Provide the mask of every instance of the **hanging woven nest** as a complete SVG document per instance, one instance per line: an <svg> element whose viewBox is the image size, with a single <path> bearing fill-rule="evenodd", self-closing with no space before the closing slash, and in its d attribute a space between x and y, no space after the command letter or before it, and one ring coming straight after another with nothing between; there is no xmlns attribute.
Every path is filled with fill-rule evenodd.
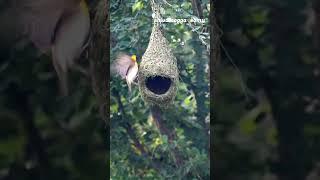
<svg viewBox="0 0 320 180"><path fill-rule="evenodd" d="M154 25L150 36L150 40L147 49L142 57L141 63L140 63L138 79L139 83L139 89L142 96L145 101L150 105L156 105L162 107L168 107L173 101L176 95L177 90L177 86L179 79L179 75L177 65L177 61L170 48L168 42L163 35L158 25Z"/></svg>

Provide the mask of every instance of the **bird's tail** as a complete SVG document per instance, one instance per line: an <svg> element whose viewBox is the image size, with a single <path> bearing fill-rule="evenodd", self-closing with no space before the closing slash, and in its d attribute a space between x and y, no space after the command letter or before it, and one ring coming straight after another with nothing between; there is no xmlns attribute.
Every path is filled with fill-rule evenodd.
<svg viewBox="0 0 320 180"><path fill-rule="evenodd" d="M129 92L130 94L132 90L131 87L131 82L128 82L127 80L128 90L129 88Z"/></svg>
<svg viewBox="0 0 320 180"><path fill-rule="evenodd" d="M59 83L60 94L63 96L67 96L68 94L68 75L67 68L63 68L59 63L54 51L54 48L52 48L52 52L53 64L58 77Z"/></svg>

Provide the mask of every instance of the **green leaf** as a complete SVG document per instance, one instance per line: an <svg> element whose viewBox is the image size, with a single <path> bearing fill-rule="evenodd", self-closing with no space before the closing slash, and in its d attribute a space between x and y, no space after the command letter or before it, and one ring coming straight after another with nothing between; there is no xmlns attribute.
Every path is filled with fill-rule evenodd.
<svg viewBox="0 0 320 180"><path fill-rule="evenodd" d="M143 2L141 1L136 1L132 7L132 11L133 13L137 11L140 11L144 6Z"/></svg>

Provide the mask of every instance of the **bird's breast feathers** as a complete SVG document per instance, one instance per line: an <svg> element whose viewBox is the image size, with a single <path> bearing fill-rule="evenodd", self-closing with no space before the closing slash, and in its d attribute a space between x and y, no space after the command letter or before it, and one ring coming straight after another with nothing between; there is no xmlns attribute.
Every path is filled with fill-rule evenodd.
<svg viewBox="0 0 320 180"><path fill-rule="evenodd" d="M131 82L135 79L138 72L138 66L136 62L135 63L135 64L129 68L126 77L127 75L127 79L131 81Z"/></svg>

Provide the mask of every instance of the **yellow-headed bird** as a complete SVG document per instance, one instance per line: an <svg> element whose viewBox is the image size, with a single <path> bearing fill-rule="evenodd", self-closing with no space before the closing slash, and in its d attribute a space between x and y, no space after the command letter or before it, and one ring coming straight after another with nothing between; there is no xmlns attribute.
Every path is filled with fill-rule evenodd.
<svg viewBox="0 0 320 180"><path fill-rule="evenodd" d="M133 83L137 76L138 72L138 66L137 62L136 55L129 56L125 54L120 54L115 61L112 67L112 71L115 72L119 75L124 79L126 79L127 84L129 89L129 92L131 92L131 84Z"/></svg>
<svg viewBox="0 0 320 180"><path fill-rule="evenodd" d="M63 95L66 95L68 91L67 74L69 68L75 67L75 60L79 58L85 47L86 42L87 42L90 30L90 21L89 10L85 0L21 0L23 3L21 16L23 25L25 29L25 32L33 43L43 52L51 51L52 54L53 64L58 76L61 90Z"/></svg>

